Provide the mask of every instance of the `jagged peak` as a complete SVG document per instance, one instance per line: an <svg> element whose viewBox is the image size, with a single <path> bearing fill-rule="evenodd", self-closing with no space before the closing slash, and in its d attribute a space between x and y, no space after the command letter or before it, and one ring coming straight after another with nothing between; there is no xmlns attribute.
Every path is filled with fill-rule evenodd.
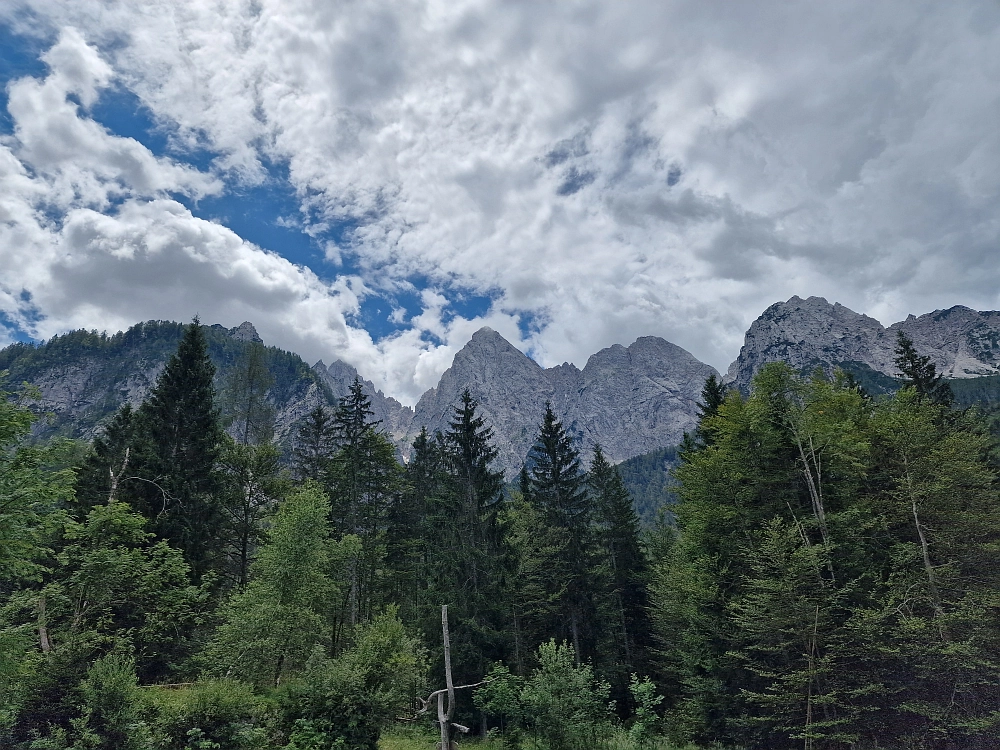
<svg viewBox="0 0 1000 750"><path fill-rule="evenodd" d="M228 332L233 339L240 341L246 341L263 344L263 341L252 323L248 321L245 321L238 326L228 330Z"/></svg>

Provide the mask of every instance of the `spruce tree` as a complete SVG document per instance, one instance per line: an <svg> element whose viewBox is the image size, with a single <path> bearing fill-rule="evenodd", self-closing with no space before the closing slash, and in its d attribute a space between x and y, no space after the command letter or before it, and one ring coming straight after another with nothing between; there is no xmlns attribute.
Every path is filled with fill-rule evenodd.
<svg viewBox="0 0 1000 750"><path fill-rule="evenodd" d="M725 400L726 394L726 388L713 372L706 380L701 393L701 401L697 404L699 420L702 421L717 414L719 408Z"/></svg>
<svg viewBox="0 0 1000 750"><path fill-rule="evenodd" d="M928 399L934 403L950 406L954 398L950 385L936 372L936 368L929 356L919 354L914 346L913 342L902 330L898 330L894 361L902 376L903 387L912 387L920 397Z"/></svg>
<svg viewBox="0 0 1000 750"><path fill-rule="evenodd" d="M617 681L624 684L631 673L642 671L649 634L646 591L647 579L647 561L641 545L639 519L634 509L632 498L625 486L617 468L608 462L600 446L595 444L594 455L588 477L588 484L595 503L599 549L608 568L609 587L603 620L606 625L612 623L615 627L605 629L605 637L609 644L602 655L607 662L615 662L619 672Z"/></svg>
<svg viewBox="0 0 1000 750"><path fill-rule="evenodd" d="M531 502L541 513L543 521L552 528L564 532L564 543L552 552L551 569L556 577L552 582L558 607L556 621L551 624L558 636L572 641L577 659L589 658L593 651L597 627L592 581L595 569L592 529L593 508L580 458L571 438L547 403L538 437L529 454L529 479L528 494Z"/></svg>
<svg viewBox="0 0 1000 750"><path fill-rule="evenodd" d="M500 535L498 512L502 502L503 474L492 467L498 453L492 442L493 430L477 412L478 402L465 390L442 439L448 476L447 493L431 512L437 526L435 533L443 544L434 548L440 556L446 547L449 558L439 583L441 602L453 605L455 625L453 633L453 659L459 679L475 680L485 673L489 662L504 657L504 620L501 606L502 590L507 553Z"/></svg>
<svg viewBox="0 0 1000 750"><path fill-rule="evenodd" d="M292 451L293 475L300 481L311 479L325 485L329 478L330 463L337 449L337 431L333 415L321 405L317 405L306 417L299 429L295 446Z"/></svg>
<svg viewBox="0 0 1000 750"><path fill-rule="evenodd" d="M214 401L213 381L215 368L208 356L207 344L199 322L197 317L186 329L177 351L169 360L139 412L140 452L132 498L137 510L150 519L156 535L182 551L195 576L205 573L218 559L218 542L222 532L222 517L216 464L222 431Z"/></svg>

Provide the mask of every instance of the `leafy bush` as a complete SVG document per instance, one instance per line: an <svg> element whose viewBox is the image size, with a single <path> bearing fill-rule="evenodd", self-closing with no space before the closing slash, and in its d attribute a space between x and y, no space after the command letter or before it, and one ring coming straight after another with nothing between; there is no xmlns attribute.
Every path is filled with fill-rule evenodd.
<svg viewBox="0 0 1000 750"><path fill-rule="evenodd" d="M571 646L550 641L538 647L539 665L526 684L521 697L526 723L550 750L575 750L595 747L600 739L610 728L610 719L613 706L609 701L610 685L596 678L590 665L575 665L575 653Z"/></svg>
<svg viewBox="0 0 1000 750"><path fill-rule="evenodd" d="M265 726L267 703L254 693L248 685L230 680L201 681L183 689L156 689L153 698L155 716L153 729L157 748L165 750L252 750L270 747Z"/></svg>
<svg viewBox="0 0 1000 750"><path fill-rule="evenodd" d="M390 611L357 630L354 646L333 660L327 657L319 647L313 652L303 678L286 686L279 698L289 750L307 750L344 747L353 750L376 750L382 726L410 706L412 687L420 682L425 667L423 648L406 633L394 610Z"/></svg>

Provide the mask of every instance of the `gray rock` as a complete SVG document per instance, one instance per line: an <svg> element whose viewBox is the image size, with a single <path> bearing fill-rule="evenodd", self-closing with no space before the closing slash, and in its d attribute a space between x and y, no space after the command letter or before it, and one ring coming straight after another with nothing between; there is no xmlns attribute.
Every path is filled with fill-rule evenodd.
<svg viewBox="0 0 1000 750"><path fill-rule="evenodd" d="M370 381L360 378L364 392L371 400L371 408L375 419L381 422L379 429L385 432L398 447L405 438L413 416L413 410L403 405L394 399L385 395ZM334 403L341 398L346 396L356 377L360 377L357 370L352 366L337 359L327 367L321 359L311 369L330 390L334 398Z"/></svg>
<svg viewBox="0 0 1000 750"><path fill-rule="evenodd" d="M488 327L481 329L458 354L437 387L425 393L417 404L408 437L410 443L423 425L431 432L447 430L453 410L465 388L479 403L479 411L494 431L499 465L509 478L518 473L536 437L547 400L586 456L600 442L610 460L617 462L677 442L696 422L696 404L706 377L716 372L681 348L656 337L642 337L627 348L617 344L592 355L583 371L568 363L545 370Z"/></svg>
<svg viewBox="0 0 1000 750"><path fill-rule="evenodd" d="M885 328L876 320L819 297L801 298L794 296L787 301L773 304L751 325L738 358L730 366L724 381L747 393L754 374L767 362L784 361L803 373L819 366L830 371L835 366L860 364L889 377L899 375L894 362L898 329L909 335L920 353L931 357L939 372L950 378L966 378L994 374L1000 370L1000 312L979 312L960 306L908 318Z"/></svg>
<svg viewBox="0 0 1000 750"><path fill-rule="evenodd" d="M229 335L234 339L238 341L243 341L263 344L263 341L257 332L254 326L249 321L245 321L240 325L228 330Z"/></svg>

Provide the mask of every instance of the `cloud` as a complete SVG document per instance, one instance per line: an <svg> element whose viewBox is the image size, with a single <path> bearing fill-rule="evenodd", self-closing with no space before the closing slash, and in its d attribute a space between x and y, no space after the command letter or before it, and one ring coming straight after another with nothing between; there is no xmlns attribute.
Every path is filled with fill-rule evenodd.
<svg viewBox="0 0 1000 750"><path fill-rule="evenodd" d="M5 270L0 287L0 312L24 331L42 338L76 327L117 330L149 318L184 320L199 312L204 320L233 325L247 319L255 321L263 336L314 360L335 353L371 373L412 402L426 387L431 373L443 369L438 360L450 357L471 331L441 319L448 301L428 290L424 294L427 309L412 321L410 335L374 343L367 331L351 323L368 291L361 277L345 275L327 283L308 269L246 241L225 226L196 217L174 195L196 199L223 189L219 178L153 153L134 139L119 137L88 117L86 111L113 80L112 70L75 30L64 30L44 58L51 70L44 79L22 78L7 87L15 133L0 146L0 264ZM424 341L424 332L432 333L439 343ZM516 324L505 325L516 341Z"/></svg>
<svg viewBox="0 0 1000 750"><path fill-rule="evenodd" d="M660 334L723 370L735 355L746 326L770 303L793 295L823 295L888 321L954 303L998 307L1000 226L994 212L1000 193L1000 10L990 1L935 7L907 2L786 3L614 2L548 3L274 0L206 4L190 0L154 0L141 4L100 0L37 0L12 6L8 17L53 35L70 25L46 59L54 72L43 81L25 79L11 86L11 113L23 128L7 146L30 172L9 172L27 211L54 200L68 213L65 226L36 238L40 252L147 269L187 253L171 272L180 291L185 267L213 270L176 297L194 305L218 289L232 290L233 309L258 309L287 347L331 347L389 390L409 400L444 368L470 326L485 322L517 339L519 319L536 321L522 343L543 363L577 362L604 345ZM271 285L280 260L181 213L168 193L207 194L234 180L260 182L271 163L283 163L302 206L302 225L321 238L330 226L352 227L346 238L327 244L330 260L357 268L358 278L328 284L298 269ZM174 159L152 158L86 120L87 103L111 80L137 94L172 139ZM409 328L375 344L359 326L352 305L369 290L394 289L423 278L423 312L411 311ZM491 294L493 309L473 322L447 314L450 289ZM211 174L183 166L185 148L217 153ZM261 258L231 277L221 258ZM91 302L93 319L114 309L106 296ZM72 273L89 273L87 260Z"/></svg>

